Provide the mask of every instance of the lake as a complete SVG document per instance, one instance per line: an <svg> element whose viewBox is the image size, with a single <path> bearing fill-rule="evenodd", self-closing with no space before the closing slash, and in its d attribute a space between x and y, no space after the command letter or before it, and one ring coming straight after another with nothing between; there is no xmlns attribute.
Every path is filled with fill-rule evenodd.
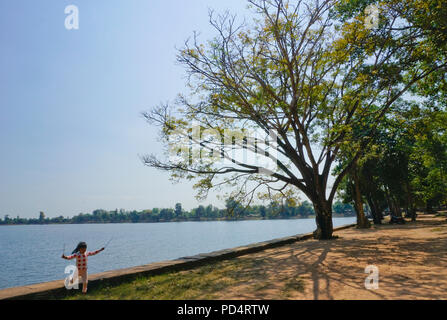
<svg viewBox="0 0 447 320"><path fill-rule="evenodd" d="M89 251L99 249L112 239L106 250L89 259L88 269L90 274L145 264L245 245L249 244L313 231L316 227L314 219L291 219L287 220L214 221L192 222L106 224L0 226L0 289L66 278L65 267L74 264L75 260L68 261L61 258L65 246L65 254L69 255L79 241L86 241ZM333 218L334 226L340 226L356 222L354 217L347 218Z"/></svg>

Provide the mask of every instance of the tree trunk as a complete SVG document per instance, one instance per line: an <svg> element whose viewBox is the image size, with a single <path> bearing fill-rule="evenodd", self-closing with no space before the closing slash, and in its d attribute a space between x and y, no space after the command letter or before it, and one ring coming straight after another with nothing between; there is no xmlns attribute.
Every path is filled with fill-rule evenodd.
<svg viewBox="0 0 447 320"><path fill-rule="evenodd" d="M413 206L410 210L410 213L411 221L415 222L416 220L416 215L417 217L416 212L416 211L414 207Z"/></svg>
<svg viewBox="0 0 447 320"><path fill-rule="evenodd" d="M364 211L362 197L360 189L360 180L358 176L357 170L355 167L353 174L354 185L355 197L355 208L357 215L357 228L370 228L371 226L370 222L369 221L366 217Z"/></svg>
<svg viewBox="0 0 447 320"><path fill-rule="evenodd" d="M416 221L416 210L414 204L412 200L412 199L411 195L409 198L408 213L409 216L413 222Z"/></svg>
<svg viewBox="0 0 447 320"><path fill-rule="evenodd" d="M411 221L416 221L416 210L414 204L412 191L411 186L408 180L407 181L407 197L408 215L411 217Z"/></svg>
<svg viewBox="0 0 447 320"><path fill-rule="evenodd" d="M319 201L317 202L313 202L316 216L316 222L317 228L313 234L315 239L324 240L331 239L333 238L332 209L330 204L326 201Z"/></svg>
<svg viewBox="0 0 447 320"><path fill-rule="evenodd" d="M433 206L430 200L427 200L426 205L426 213L431 214L435 213L435 209L434 211Z"/></svg>
<svg viewBox="0 0 447 320"><path fill-rule="evenodd" d="M403 218L402 217L402 213L399 203L396 199L393 198L393 205L395 214L393 214L397 217Z"/></svg>
<svg viewBox="0 0 447 320"><path fill-rule="evenodd" d="M374 224L379 225L377 224L382 224L382 222L381 215L379 211L378 206L375 202L371 197L368 197L368 205L370 206L371 212L371 216L372 214Z"/></svg>
<svg viewBox="0 0 447 320"><path fill-rule="evenodd" d="M386 188L386 191L385 196L392 216L398 217L402 217L402 214L399 206L397 201L392 195L388 188Z"/></svg>

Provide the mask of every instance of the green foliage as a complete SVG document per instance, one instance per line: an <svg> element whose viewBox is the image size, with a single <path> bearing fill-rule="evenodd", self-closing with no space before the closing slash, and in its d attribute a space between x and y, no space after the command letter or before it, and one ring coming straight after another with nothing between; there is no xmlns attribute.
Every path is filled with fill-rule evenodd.
<svg viewBox="0 0 447 320"><path fill-rule="evenodd" d="M96 223L141 223L158 222L181 221L217 220L254 219L269 219L306 218L315 214L312 205L307 201L295 206L283 205L277 202L272 202L266 206L262 205L257 205L245 207L233 199L228 199L226 209L220 209L211 205L205 206L201 205L189 211L183 209L180 203L176 204L175 209L165 208L155 208L151 210L134 211L117 210L108 211L101 209L94 210L91 214L81 213L71 218L65 218L61 216L53 218L46 218L43 222L39 219L29 219L17 217L13 219L6 215L3 220L0 217L0 225L15 224L73 224ZM336 213L342 216L348 216L352 215L352 208L346 205L341 208L337 207ZM231 208L233 208L233 212L231 214Z"/></svg>
<svg viewBox="0 0 447 320"><path fill-rule="evenodd" d="M238 24L236 18L230 14L209 17L210 23L215 28L216 37L202 44L196 35L178 52L178 62L184 67L188 77L189 94L183 94L173 103L159 106L143 115L150 123L160 126L163 142L179 141L171 134L178 129L190 136L189 125L195 121L202 129L212 129L218 132L216 140L190 141L203 147L216 148L232 162L228 165L214 159L193 161L185 147L183 157L166 161L154 155L143 157L145 165L168 171L174 179L195 179L199 198L206 197L210 189L224 187L238 189L232 195L238 195L236 202L246 201L249 205L255 194L259 199L272 201L272 208L284 208L290 206L278 202L277 195L283 199L297 199L291 193L302 192L312 203L319 218L332 216L330 210L338 188L357 166L377 147L384 175L378 177L369 170L369 183L363 183L363 189L371 196L380 193L367 185L373 181L389 188L382 193L394 194L396 205L402 201L402 181L409 190L408 152L399 137L386 137L387 119L394 117L397 105L411 93L426 95L433 86L443 89L447 63L446 55L445 0L394 0L280 1L252 0L250 7L256 18L249 22ZM230 146L216 144L225 129L241 130L255 127L265 131L273 128L278 133L276 141L280 155L276 161L277 166L267 178L262 173L264 168L248 160L235 161L230 154ZM378 27L369 27L366 7L376 5L379 10ZM319 226L315 237L330 238L332 233L330 222ZM230 205L227 209L237 218L243 208ZM328 185L331 169L338 163L333 186ZM431 173L430 178L439 180L442 171ZM254 193L260 185L268 191ZM391 144L389 149L382 148L388 139ZM283 215L287 216L296 213L287 209ZM268 216L268 211L262 210L262 217ZM380 135L385 141L375 141ZM282 209L274 209L272 215ZM363 206L356 205L360 212Z"/></svg>
<svg viewBox="0 0 447 320"><path fill-rule="evenodd" d="M414 103L402 104L387 120L382 122L375 137L373 151L359 160L361 191L368 204L381 212L387 207L396 215L401 215L400 208L404 208L409 216L417 207L429 210L433 207L444 205L447 199L447 113L434 107L429 99L426 103ZM354 197L348 176L341 186L340 194L346 202L353 201Z"/></svg>

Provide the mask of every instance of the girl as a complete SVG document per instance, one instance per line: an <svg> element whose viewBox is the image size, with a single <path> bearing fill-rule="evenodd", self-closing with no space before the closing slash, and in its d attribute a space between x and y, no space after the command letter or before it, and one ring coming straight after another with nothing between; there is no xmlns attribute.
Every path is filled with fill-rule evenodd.
<svg viewBox="0 0 447 320"><path fill-rule="evenodd" d="M98 253L104 250L106 248L102 248L96 251L90 252L86 252L87 246L86 242L80 242L74 250L73 249L72 255L68 256L62 255L62 259L70 260L76 258L76 263L78 271L78 276L82 277L83 287L82 293L83 291L84 295L87 291L87 284L88 280L87 269L87 262L88 256L96 255Z"/></svg>

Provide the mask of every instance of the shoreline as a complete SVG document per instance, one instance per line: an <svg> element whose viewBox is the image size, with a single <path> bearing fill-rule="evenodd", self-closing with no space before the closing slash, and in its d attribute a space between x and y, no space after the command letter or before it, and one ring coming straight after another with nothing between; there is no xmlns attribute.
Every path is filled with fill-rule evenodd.
<svg viewBox="0 0 447 320"><path fill-rule="evenodd" d="M77 290L67 291L63 286L63 280L29 286L0 290L0 299L38 299L147 300L254 300L262 299L275 300L291 299L296 300L384 300L447 299L447 220L445 214L420 214L416 222L407 221L404 225L389 224L388 218L380 225L374 225L369 229L358 229L352 224L334 228L335 239L329 240L317 240L309 233L223 250L135 267L91 275L88 295L83 295ZM373 289L365 287L369 266L377 266L379 286Z"/></svg>
<svg viewBox="0 0 447 320"><path fill-rule="evenodd" d="M447 300L447 220L444 211L442 215L420 214L416 222L407 221L404 225L389 224L387 220L381 225L375 225L369 229L347 228L335 232L336 239L322 241L316 240L311 237L305 241L297 241L264 250L182 271L178 271L152 276L144 276L114 285L102 285L85 295L74 292L66 295L61 299L78 300L255 300L438 300ZM377 288L365 285L375 268L377 272Z"/></svg>
<svg viewBox="0 0 447 320"><path fill-rule="evenodd" d="M227 219L223 218L219 219L213 219L191 220L175 220L163 221L141 222L96 222L74 223L39 223L31 224L33 223L25 224L0 224L0 227L5 226L34 226L57 225L85 225L108 224L144 224L171 223L194 222L227 222L250 221L265 221L288 220L298 220L315 219L314 214L313 216L301 217L293 217L287 218L283 217L277 218L266 218L268 219L259 218L253 217L255 218L233 219ZM348 216L340 215L333 215L332 218L354 218L355 215Z"/></svg>
<svg viewBox="0 0 447 320"><path fill-rule="evenodd" d="M301 234L241 246L199 254L192 256L180 257L176 259L157 262L139 266L113 270L89 275L89 289L100 283L110 282L111 283L131 279L143 275L152 275L164 273L171 271L178 271L191 269L211 262L227 260L241 256L281 246L299 241L307 240L313 238L313 232ZM57 296L66 292L64 285L64 279L22 286L0 289L0 300L7 299L45 299L55 294ZM334 228L334 232L345 229L354 227L356 224L349 224Z"/></svg>

